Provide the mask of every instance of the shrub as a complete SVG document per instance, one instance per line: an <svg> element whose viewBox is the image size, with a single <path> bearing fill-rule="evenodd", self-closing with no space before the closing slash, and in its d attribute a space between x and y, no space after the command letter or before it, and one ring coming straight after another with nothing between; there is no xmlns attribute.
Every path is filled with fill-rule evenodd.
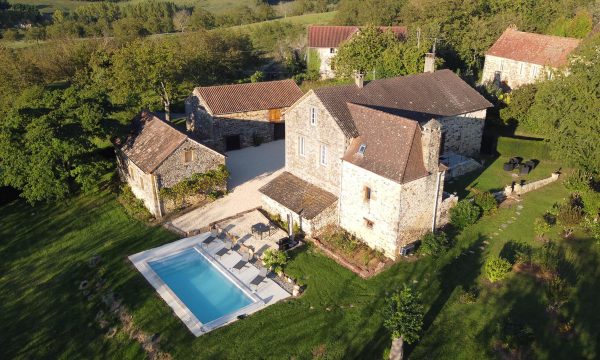
<svg viewBox="0 0 600 360"><path fill-rule="evenodd" d="M285 252L273 249L269 249L265 251L262 261L266 266L275 272L279 274L279 273L283 272L283 269L287 262L287 256Z"/></svg>
<svg viewBox="0 0 600 360"><path fill-rule="evenodd" d="M475 223L479 217L480 213L480 209L475 205L471 202L467 200L460 200L456 206L450 209L451 224L457 228L462 230L468 226Z"/></svg>
<svg viewBox="0 0 600 360"><path fill-rule="evenodd" d="M546 218L542 217L543 218L537 218L534 222L534 231L536 236L541 239L542 238L551 231L551 227Z"/></svg>
<svg viewBox="0 0 600 360"><path fill-rule="evenodd" d="M579 225L583 218L584 214L582 203L580 197L576 195L572 195L567 203L559 205L557 211L557 221L563 228L567 236L573 232L575 226Z"/></svg>
<svg viewBox="0 0 600 360"><path fill-rule="evenodd" d="M540 266L543 270L548 271L557 272L561 261L562 255L561 251L556 242L548 241L540 248L534 252L533 257L533 261Z"/></svg>
<svg viewBox="0 0 600 360"><path fill-rule="evenodd" d="M221 165L216 169L211 170L205 173L197 173L188 178L183 180L169 188L162 188L159 193L162 199L173 202L176 207L181 207L186 205L186 199L190 196L198 194L202 194L210 198L214 198L224 193L222 189L225 189L227 180L229 176L229 170L223 165Z"/></svg>
<svg viewBox="0 0 600 360"><path fill-rule="evenodd" d="M125 184L120 187L120 193L118 198L119 202L123 205L126 213L130 216L140 220L147 221L153 218L152 214L148 210L145 206L143 201L135 197L129 185Z"/></svg>
<svg viewBox="0 0 600 360"><path fill-rule="evenodd" d="M584 221L584 225L589 234L598 242L600 243L600 221L595 220L590 217L586 217Z"/></svg>
<svg viewBox="0 0 600 360"><path fill-rule="evenodd" d="M510 272L512 267L509 261L499 257L495 257L488 259L484 266L484 272L489 281L494 282L505 279Z"/></svg>
<svg viewBox="0 0 600 360"><path fill-rule="evenodd" d="M474 199L475 204L480 207L484 214L489 214L493 212L497 209L497 202L495 197L492 193L488 192L479 192L475 194Z"/></svg>
<svg viewBox="0 0 600 360"><path fill-rule="evenodd" d="M500 257L508 261L512 264L519 263L523 263L527 264L531 263L534 250L531 246L525 243L517 241L508 241L503 247L500 253Z"/></svg>
<svg viewBox="0 0 600 360"><path fill-rule="evenodd" d="M504 344L510 349L519 349L525 347L529 345L533 342L534 338L534 334L531 327L519 321L514 321L509 318L507 318L499 324L499 330L501 339Z"/></svg>
<svg viewBox="0 0 600 360"><path fill-rule="evenodd" d="M467 289L463 288L461 288L459 298L459 302L463 304L472 304L476 302L479 296L479 289L476 285L471 287Z"/></svg>
<svg viewBox="0 0 600 360"><path fill-rule="evenodd" d="M447 249L449 245L449 242L444 232L437 232L435 233L431 232L426 233L421 240L421 244L418 251L424 255L430 255L435 257L440 255L444 253Z"/></svg>

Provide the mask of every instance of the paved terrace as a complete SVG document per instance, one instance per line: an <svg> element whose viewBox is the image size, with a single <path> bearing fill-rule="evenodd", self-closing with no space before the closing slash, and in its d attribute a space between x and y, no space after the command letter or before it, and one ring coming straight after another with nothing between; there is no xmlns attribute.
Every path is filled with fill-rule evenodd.
<svg viewBox="0 0 600 360"><path fill-rule="evenodd" d="M185 214L171 221L171 225L185 232L201 229L212 223L261 206L261 195L258 190L281 173L285 162L285 144L284 139L263 144L257 147L250 147L239 150L228 152L227 165L231 172L228 186L230 193L214 202Z"/></svg>

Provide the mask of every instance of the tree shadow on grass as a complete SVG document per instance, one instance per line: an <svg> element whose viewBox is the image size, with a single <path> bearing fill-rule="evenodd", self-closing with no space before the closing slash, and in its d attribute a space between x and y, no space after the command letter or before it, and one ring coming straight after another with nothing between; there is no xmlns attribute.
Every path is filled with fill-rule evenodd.
<svg viewBox="0 0 600 360"><path fill-rule="evenodd" d="M450 298L455 289L461 287L465 290L475 284L476 280L480 274L482 263L483 263L482 252L479 248L487 238L481 232L472 244L457 257L441 268L438 272L438 276L441 290L439 294L429 308L424 317L423 333L427 332ZM406 346L405 352L405 356L409 356L419 342Z"/></svg>

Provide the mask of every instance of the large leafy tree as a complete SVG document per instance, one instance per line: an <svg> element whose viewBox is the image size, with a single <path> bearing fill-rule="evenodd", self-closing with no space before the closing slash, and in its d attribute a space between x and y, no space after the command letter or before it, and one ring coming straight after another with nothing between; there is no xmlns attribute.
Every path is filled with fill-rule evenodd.
<svg viewBox="0 0 600 360"><path fill-rule="evenodd" d="M356 71L368 73L380 66L383 53L394 45L398 41L390 30L383 32L378 28L371 25L360 30L360 33L354 36L340 47L337 54L332 60L332 65L336 71L336 75L342 77L347 77L352 75Z"/></svg>
<svg viewBox="0 0 600 360"><path fill-rule="evenodd" d="M22 196L30 202L63 199L79 189L90 190L94 188L101 173L106 170L106 164L96 156L97 147L92 140L102 134L101 121L104 115L103 110L102 95L90 90L73 87L65 89L51 89L40 86L25 89L9 110L5 112L0 127L0 174L3 185L11 186L22 191Z"/></svg>
<svg viewBox="0 0 600 360"><path fill-rule="evenodd" d="M177 42L171 40L153 41L138 40L124 46L112 56L111 74L110 78L113 96L116 102L135 108L154 107L159 103L163 106L167 120L170 120L171 105L174 99L183 94L179 85L183 77L183 69L185 62L183 57L179 55L179 47Z"/></svg>
<svg viewBox="0 0 600 360"><path fill-rule="evenodd" d="M402 289L392 294L386 301L386 306L384 310L384 325L391 333L392 339L399 339L401 344L401 352L404 342L411 344L420 339L420 334L423 324L423 319L424 315L422 306L419 301L417 292L410 287L405 285Z"/></svg>

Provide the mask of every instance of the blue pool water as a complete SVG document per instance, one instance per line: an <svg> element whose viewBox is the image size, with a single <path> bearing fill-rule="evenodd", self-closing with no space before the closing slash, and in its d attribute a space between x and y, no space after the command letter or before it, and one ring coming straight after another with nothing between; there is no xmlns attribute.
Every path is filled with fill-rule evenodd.
<svg viewBox="0 0 600 360"><path fill-rule="evenodd" d="M200 254L194 249L189 249L175 255L147 263L200 321L205 324L235 311L252 303L251 299L240 289L227 278Z"/></svg>

